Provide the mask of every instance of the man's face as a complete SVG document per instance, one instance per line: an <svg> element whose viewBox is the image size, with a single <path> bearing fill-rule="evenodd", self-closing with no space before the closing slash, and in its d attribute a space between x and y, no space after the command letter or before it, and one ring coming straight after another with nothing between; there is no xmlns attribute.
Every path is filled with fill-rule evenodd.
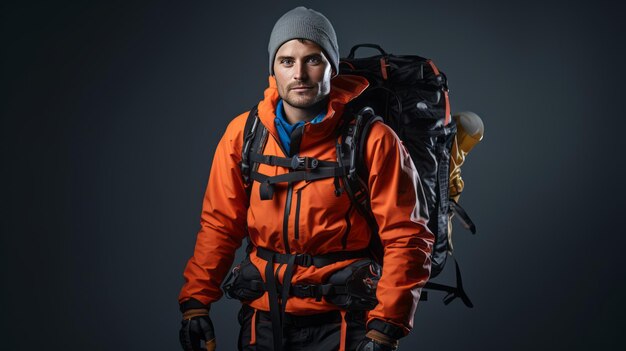
<svg viewBox="0 0 626 351"><path fill-rule="evenodd" d="M327 97L330 91L330 83L332 68L321 47L312 41L305 40L302 42L298 39L294 39L284 43L278 50L273 65L275 77L279 95L286 103L296 108L306 109Z"/></svg>

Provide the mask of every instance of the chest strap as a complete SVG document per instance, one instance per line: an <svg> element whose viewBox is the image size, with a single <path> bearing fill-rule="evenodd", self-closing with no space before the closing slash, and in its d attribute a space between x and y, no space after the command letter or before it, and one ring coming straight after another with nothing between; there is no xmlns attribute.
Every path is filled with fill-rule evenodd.
<svg viewBox="0 0 626 351"><path fill-rule="evenodd" d="M261 163L275 166L279 166L296 170L305 170L309 171L321 167L337 167L339 163L332 161L325 161L310 157L297 155L289 158L271 155L265 155L256 153L250 155L250 160L257 163Z"/></svg>
<svg viewBox="0 0 626 351"><path fill-rule="evenodd" d="M288 173L274 176L268 176L260 173L253 169L250 173L250 178L260 183L260 198L263 200L269 200L273 198L275 184L280 183L288 183L302 181L311 181L328 178L338 178L346 174L345 169L336 162L330 161L322 161L315 158L295 156L290 158L286 158L272 155L263 155L254 153L250 155L250 160L255 163L260 163L288 168L292 171Z"/></svg>

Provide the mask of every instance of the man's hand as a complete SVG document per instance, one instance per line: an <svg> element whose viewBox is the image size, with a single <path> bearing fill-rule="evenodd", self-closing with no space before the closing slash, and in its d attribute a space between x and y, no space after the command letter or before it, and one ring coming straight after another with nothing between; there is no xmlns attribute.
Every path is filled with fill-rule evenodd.
<svg viewBox="0 0 626 351"><path fill-rule="evenodd" d="M398 341L376 330L372 329L366 335L364 340L360 342L356 349L358 351L393 351L397 350L398 346Z"/></svg>
<svg viewBox="0 0 626 351"><path fill-rule="evenodd" d="M182 327L181 327L179 335L181 344L184 351L215 351L216 347L214 328L207 309L189 309L183 315Z"/></svg>

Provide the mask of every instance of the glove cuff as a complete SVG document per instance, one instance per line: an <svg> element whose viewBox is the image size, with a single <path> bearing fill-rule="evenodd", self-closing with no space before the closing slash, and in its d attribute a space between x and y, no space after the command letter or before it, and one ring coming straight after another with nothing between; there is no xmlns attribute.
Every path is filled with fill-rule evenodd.
<svg viewBox="0 0 626 351"><path fill-rule="evenodd" d="M397 339L392 338L377 330L373 329L371 330L370 330L366 333L366 337L372 340L376 343L383 345L395 350L398 346L399 343Z"/></svg>
<svg viewBox="0 0 626 351"><path fill-rule="evenodd" d="M210 310L210 305L204 304L201 302L193 298L189 298L191 299L186 300L179 305L180 309L181 312L184 313L188 310L193 309L203 309Z"/></svg>
<svg viewBox="0 0 626 351"><path fill-rule="evenodd" d="M373 330L380 332L390 338L397 340L405 336L404 330L400 327L390 323L385 322L379 319L374 319L367 324L368 331Z"/></svg>
<svg viewBox="0 0 626 351"><path fill-rule="evenodd" d="M183 319L190 319L195 317L204 316L208 316L209 314L209 310L205 308L202 308L198 309L192 309L186 310L183 314Z"/></svg>

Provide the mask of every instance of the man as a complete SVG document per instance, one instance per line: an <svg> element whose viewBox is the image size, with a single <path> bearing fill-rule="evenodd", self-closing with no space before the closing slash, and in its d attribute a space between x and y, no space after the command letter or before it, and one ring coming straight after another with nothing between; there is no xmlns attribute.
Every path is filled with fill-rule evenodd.
<svg viewBox="0 0 626 351"><path fill-rule="evenodd" d="M250 243L246 260L233 271L246 289L239 318L241 326L239 350L396 350L399 339L410 331L421 288L428 279L433 238L420 211L416 188L420 186L413 163L396 135L385 124L375 123L372 127L364 150L370 202L384 249L383 264L374 299L375 307L369 311L345 309L323 296L306 296L302 291L308 287L319 287L338 272L343 272L365 262L372 229L342 190L338 176L315 179L293 178L273 185L268 179L301 175L309 171L291 164L295 161L315 160L315 165L337 162L336 147L339 127L348 120L346 104L363 92L368 84L365 79L353 76L339 76L339 54L335 32L327 18L314 10L298 7L284 14L275 25L268 44L270 77L263 99L258 105L258 121L267 132L263 145L256 149L258 165L252 172L251 184L245 183L241 168L244 145L244 132L249 113L242 113L230 123L216 150L202 209L201 224L193 257L188 262L184 275L186 280L179 297L183 319L181 342L186 350L195 350L204 340L209 351L215 349L215 337L209 313L210 305L222 296L220 287L233 262L235 252L247 235ZM258 276L254 284L244 276Z"/></svg>

